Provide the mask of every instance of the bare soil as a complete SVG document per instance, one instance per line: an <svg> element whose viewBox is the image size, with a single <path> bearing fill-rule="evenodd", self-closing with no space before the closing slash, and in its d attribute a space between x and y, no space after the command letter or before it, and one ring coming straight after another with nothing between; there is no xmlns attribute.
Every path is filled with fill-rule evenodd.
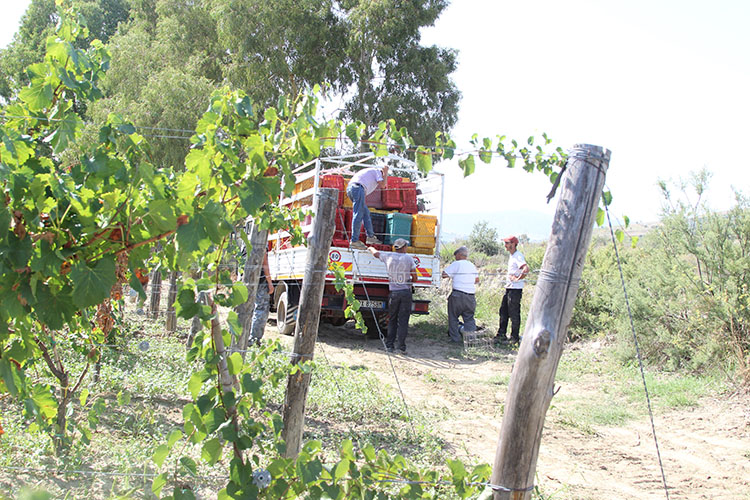
<svg viewBox="0 0 750 500"><path fill-rule="evenodd" d="M473 359L462 354L460 348L441 340L429 339L414 335L408 339L408 355L386 355L379 340L369 340L358 336L350 325L338 328L321 324L316 356L324 356L333 364L365 366L396 391L395 373L409 406L428 409L441 417L434 422L434 433L448 443L448 452L459 458L473 462L493 463L499 434L507 385L495 382L509 376L515 358L512 350L499 358L477 357ZM546 498L605 499L657 499L666 497L648 416L630 421L622 427L599 427L587 432L555 422L548 412L537 465L537 482ZM657 412L655 423L670 498L693 499L750 499L750 397L736 395L705 398L694 408ZM561 383L563 394L583 396L592 393L589 381ZM276 337L270 324L266 335ZM291 337L282 337L283 341L291 346ZM566 403L553 399L553 406Z"/></svg>

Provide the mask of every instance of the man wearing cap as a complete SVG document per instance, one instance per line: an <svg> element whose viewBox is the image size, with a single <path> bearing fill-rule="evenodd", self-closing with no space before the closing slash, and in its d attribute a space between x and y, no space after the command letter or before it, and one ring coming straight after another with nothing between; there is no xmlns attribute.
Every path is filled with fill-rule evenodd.
<svg viewBox="0 0 750 500"><path fill-rule="evenodd" d="M378 186L382 189L386 187L387 183L388 166L367 168L359 171L352 177L347 187L347 195L353 204L353 214L350 238L350 248L365 249L366 247L359 239L360 231L363 222L367 236L366 241L367 245L379 244L382 242L375 237L369 210L366 204L366 196L373 192Z"/></svg>
<svg viewBox="0 0 750 500"><path fill-rule="evenodd" d="M401 237L393 242L393 252L382 252L372 247L367 247L373 256L385 263L389 281L389 316L388 331L386 341L386 350L393 353L396 345L402 354L406 354L405 340L407 335L409 318L411 313L412 303L412 284L417 280L416 267L413 257L406 253L406 248L409 242Z"/></svg>
<svg viewBox="0 0 750 500"><path fill-rule="evenodd" d="M510 341L518 343L521 340L519 335L521 318L520 317L522 290L525 283L524 278L529 273L529 268L522 253L516 249L520 240L515 236L509 236L503 240L506 249L510 254L506 279L506 291L499 310L499 329L495 338L497 342L507 342L506 332L509 319L511 323L511 334Z"/></svg>
<svg viewBox="0 0 750 500"><path fill-rule="evenodd" d="M452 278L452 291L448 299L449 336L451 342L462 343L462 337L460 328L459 315L463 321L463 331L472 332L476 330L476 325L474 317L476 306L475 294L476 286L479 282L478 272L475 266L467 260L468 256L468 247L462 246L454 251L455 261L445 268L442 273L442 278Z"/></svg>

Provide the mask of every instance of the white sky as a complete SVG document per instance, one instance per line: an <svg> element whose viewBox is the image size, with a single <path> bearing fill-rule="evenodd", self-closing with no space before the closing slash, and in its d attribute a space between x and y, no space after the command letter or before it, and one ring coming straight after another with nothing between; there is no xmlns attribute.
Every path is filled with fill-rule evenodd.
<svg viewBox="0 0 750 500"><path fill-rule="evenodd" d="M564 148L580 142L609 147L612 156L607 183L614 196L613 212L644 222L657 220L660 203L656 180L683 177L705 166L714 173L708 199L714 209L726 209L732 202L731 185L747 192L750 185L750 160L744 149L750 130L750 59L746 53L750 47L750 2L742 0L635 0L602 2L593 0L454 0L433 29L425 30L423 42L459 49L459 67L453 78L463 94L459 121L452 135L461 148L468 148L472 133L492 137L498 134L525 140L528 135L546 133ZM478 163L477 173L464 180L456 165L440 165L447 174L446 212L473 213L524 210L552 213L555 207L544 204L549 182L543 177L505 168L495 161L490 166ZM2 0L0 11L0 47L9 43L28 0Z"/></svg>

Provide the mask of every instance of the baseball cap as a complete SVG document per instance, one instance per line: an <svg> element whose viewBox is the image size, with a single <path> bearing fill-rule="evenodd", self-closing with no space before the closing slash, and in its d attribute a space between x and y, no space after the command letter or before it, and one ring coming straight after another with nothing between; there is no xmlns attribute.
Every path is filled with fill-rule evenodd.
<svg viewBox="0 0 750 500"><path fill-rule="evenodd" d="M395 249L400 249L408 245L409 243L408 241L402 238L397 238L393 243L394 250Z"/></svg>
<svg viewBox="0 0 750 500"><path fill-rule="evenodd" d="M503 241L507 243L513 243L517 245L518 245L519 241L517 237L515 236L510 236L503 239Z"/></svg>

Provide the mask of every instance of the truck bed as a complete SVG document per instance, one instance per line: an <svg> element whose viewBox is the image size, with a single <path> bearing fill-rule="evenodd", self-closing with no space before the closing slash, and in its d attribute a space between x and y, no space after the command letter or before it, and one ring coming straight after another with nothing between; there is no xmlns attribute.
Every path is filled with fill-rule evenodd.
<svg viewBox="0 0 750 500"><path fill-rule="evenodd" d="M326 281L333 281L336 277L331 269L334 263L338 263L343 266L347 278L356 284L382 284L388 282L385 264L371 255L369 251L334 246L329 249L329 270L326 276ZM292 248L269 251L269 266L273 281L286 280L302 280L307 262L307 247L294 247ZM439 272L439 259L436 255L410 254L414 258L417 269L418 280L413 286L420 287L431 287L440 285L440 272L433 273L433 269Z"/></svg>

